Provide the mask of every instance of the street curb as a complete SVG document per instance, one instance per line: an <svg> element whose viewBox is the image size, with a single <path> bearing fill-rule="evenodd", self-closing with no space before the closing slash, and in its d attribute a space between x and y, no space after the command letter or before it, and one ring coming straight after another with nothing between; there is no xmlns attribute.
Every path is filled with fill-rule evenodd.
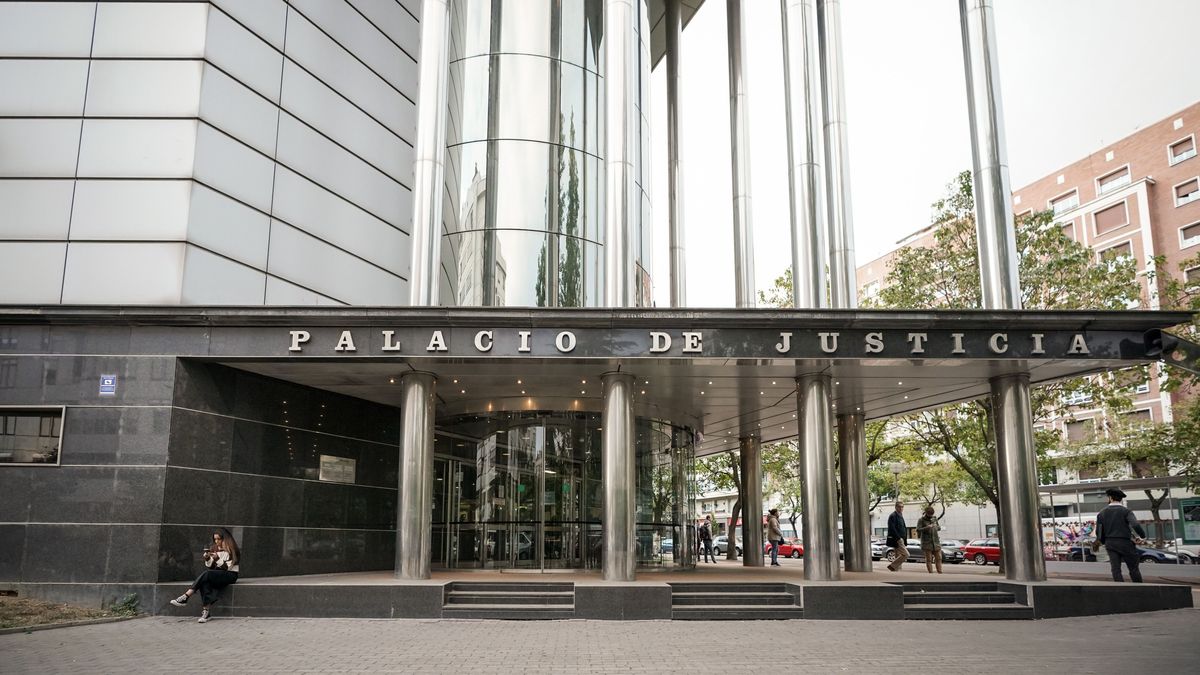
<svg viewBox="0 0 1200 675"><path fill-rule="evenodd" d="M100 618L67 622L48 624L42 624L24 627L17 627L0 629L0 635L5 635L19 633L26 633L51 629L64 628L119 622L148 617L149 615L140 614L135 616L106 617Z"/></svg>

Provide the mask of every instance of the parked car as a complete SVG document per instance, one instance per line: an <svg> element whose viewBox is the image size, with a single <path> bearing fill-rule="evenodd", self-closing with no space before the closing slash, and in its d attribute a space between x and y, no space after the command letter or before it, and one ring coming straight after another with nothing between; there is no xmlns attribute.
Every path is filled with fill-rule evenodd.
<svg viewBox="0 0 1200 675"><path fill-rule="evenodd" d="M973 561L976 565L985 565L990 563L999 565L1001 556L999 540L996 538L986 538L971 541L966 546L962 547L962 551L966 559Z"/></svg>
<svg viewBox="0 0 1200 675"><path fill-rule="evenodd" d="M954 564L960 564L966 559L964 553L956 547L946 544L942 544L942 556L943 562ZM910 540L906 547L908 554L908 560L915 562L925 562L925 556L924 551L917 540ZM886 550L882 556L889 562L895 561L896 556L895 549L885 546Z"/></svg>
<svg viewBox="0 0 1200 675"><path fill-rule="evenodd" d="M713 538L713 550L716 555L724 555L729 546L727 535L721 535ZM739 544L736 548L736 552L739 557L742 555L742 549Z"/></svg>
<svg viewBox="0 0 1200 675"><path fill-rule="evenodd" d="M783 557L798 558L802 557L804 549L801 541L797 539L787 540L785 538L785 542L780 547L779 552L779 556ZM764 554L769 555L771 550L772 544L769 542L764 545Z"/></svg>
<svg viewBox="0 0 1200 675"><path fill-rule="evenodd" d="M1188 564L1190 560L1184 558L1182 553L1177 557L1173 552L1137 546L1140 563L1163 563L1176 564L1181 563ZM1097 558L1091 547L1093 539L1080 539L1075 545L1070 547L1067 560L1076 561L1096 562Z"/></svg>
<svg viewBox="0 0 1200 675"><path fill-rule="evenodd" d="M673 554L673 539L669 538L665 538L660 541L660 552L663 554Z"/></svg>
<svg viewBox="0 0 1200 675"><path fill-rule="evenodd" d="M871 541L871 555L873 560L881 560L889 549L883 542L877 541Z"/></svg>

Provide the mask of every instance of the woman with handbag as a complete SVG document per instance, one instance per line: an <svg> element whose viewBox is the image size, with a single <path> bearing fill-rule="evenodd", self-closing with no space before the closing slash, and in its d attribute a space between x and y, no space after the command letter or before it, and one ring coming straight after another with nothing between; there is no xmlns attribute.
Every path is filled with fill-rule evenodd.
<svg viewBox="0 0 1200 675"><path fill-rule="evenodd" d="M783 543L783 537L778 518L778 509L774 508L769 510L767 522L767 537L768 541L771 545L770 553L771 559L771 566L780 566L778 562L778 552L780 547Z"/></svg>
<svg viewBox="0 0 1200 675"><path fill-rule="evenodd" d="M170 601L172 605L183 607L193 595L199 591L203 604L198 623L207 623L210 617L210 609L217 599L222 589L238 580L240 552L237 543L228 529L222 528L212 534L212 546L203 550L203 559L206 569L183 595Z"/></svg>

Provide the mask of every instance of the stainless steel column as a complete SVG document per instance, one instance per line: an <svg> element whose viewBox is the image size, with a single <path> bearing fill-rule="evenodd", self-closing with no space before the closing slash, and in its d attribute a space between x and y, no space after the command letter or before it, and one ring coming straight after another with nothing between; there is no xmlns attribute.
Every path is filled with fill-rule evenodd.
<svg viewBox="0 0 1200 675"><path fill-rule="evenodd" d="M998 62L991 0L959 0L972 146L974 189L981 279L982 303L985 309L1016 310L1022 307L1018 261L1007 164ZM1045 565L1042 553L1036 477L1036 450L1034 446L1028 374L1020 373L991 379L991 398L998 467L999 516L1006 577L1014 581L1044 581Z"/></svg>
<svg viewBox="0 0 1200 675"><path fill-rule="evenodd" d="M676 429L673 433L671 462L672 472L672 490L674 507L672 515L673 521L676 525L677 533L674 537L672 559L678 566L687 568L695 565L695 540L692 533L692 516L690 494L691 472L691 433L684 429Z"/></svg>
<svg viewBox="0 0 1200 675"><path fill-rule="evenodd" d="M666 96L667 120L668 188L669 265L670 273L670 300L672 308L686 306L686 272L684 212L681 151L679 123L679 100L681 81L679 66L681 45L682 17L680 9L681 0L666 0L665 28L666 36Z"/></svg>
<svg viewBox="0 0 1200 675"><path fill-rule="evenodd" d="M831 377L825 373L803 375L797 378L797 399L801 461L803 542L804 546L804 576L806 580L838 580L840 576L837 553L836 503L834 479L833 444L830 419L831 401Z"/></svg>
<svg viewBox="0 0 1200 675"><path fill-rule="evenodd" d="M632 397L635 378L632 374L615 372L602 375L603 394L602 433L601 452L603 487L602 538L602 578L607 581L631 581L635 580L636 560L635 538L636 518L635 501L636 453Z"/></svg>
<svg viewBox="0 0 1200 675"><path fill-rule="evenodd" d="M753 235L751 215L750 182L750 159L747 80L745 72L744 31L744 12L741 0L727 0L727 34L730 100L731 154L733 185L733 205L735 296L737 308L754 307L756 303Z"/></svg>
<svg viewBox="0 0 1200 675"><path fill-rule="evenodd" d="M825 281L827 259L824 204L821 80L820 61L817 45L817 23L816 0L781 0L782 10L785 103L792 247L793 291L793 306L797 308L821 308L828 306Z"/></svg>
<svg viewBox="0 0 1200 675"><path fill-rule="evenodd" d="M635 169L633 162L640 126L636 104L638 93L638 38L635 31L636 11L631 0L606 0L604 17L605 101L605 247L605 307L628 307L634 305L634 264L631 232L635 220L634 209L640 210L640 200L634 183Z"/></svg>
<svg viewBox="0 0 1200 675"><path fill-rule="evenodd" d="M763 545L763 527L762 523L763 505L761 451L761 440L757 435L739 438L739 449L740 471L742 479L742 558L744 566L759 567L764 566Z"/></svg>
<svg viewBox="0 0 1200 675"><path fill-rule="evenodd" d="M399 579L430 579L432 526L435 378L431 373L411 372L403 375L400 380L401 404L401 431L396 556L394 575Z"/></svg>
<svg viewBox="0 0 1200 675"><path fill-rule="evenodd" d="M818 0L818 13L825 121L825 163L828 205L830 292L833 308L853 308L857 306L857 291L849 171L848 141L842 66L840 0Z"/></svg>
<svg viewBox="0 0 1200 675"><path fill-rule="evenodd" d="M872 570L872 561L870 543L870 516L867 508L868 494L865 446L865 417L860 414L837 415L837 427L841 484L841 502L844 566L847 571L868 572Z"/></svg>
<svg viewBox="0 0 1200 675"><path fill-rule="evenodd" d="M993 13L991 0L959 0L973 161L973 179L983 304L984 309L1021 309L1021 304L1014 222L1012 211Z"/></svg>
<svg viewBox="0 0 1200 675"><path fill-rule="evenodd" d="M449 0L423 0L421 25L416 136L413 165L411 271L409 280L410 304L416 306L437 306L438 300L442 225L441 221L444 184L444 159L446 148L447 94L448 90Z"/></svg>
<svg viewBox="0 0 1200 675"><path fill-rule="evenodd" d="M1025 373L998 376L990 381L1001 506L999 513L1001 547L1007 579L1015 581L1042 581L1047 578L1042 548L1034 439L1031 421L1032 413L1029 396L1029 376Z"/></svg>

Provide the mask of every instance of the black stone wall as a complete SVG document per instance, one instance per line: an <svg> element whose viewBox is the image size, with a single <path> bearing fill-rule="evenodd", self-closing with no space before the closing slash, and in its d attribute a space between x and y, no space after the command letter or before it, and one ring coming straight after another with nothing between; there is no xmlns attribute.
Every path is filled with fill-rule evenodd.
<svg viewBox="0 0 1200 675"><path fill-rule="evenodd" d="M297 385L216 364L179 359L176 374L172 418L162 506L161 551L157 575L160 581L190 580L200 569L200 552L216 526L230 527L242 547L242 576L269 576L391 569L394 563L399 414L394 408ZM354 484L319 480L321 454L355 460Z"/></svg>
<svg viewBox="0 0 1200 675"><path fill-rule="evenodd" d="M176 359L172 357L80 355L77 348L85 329L61 326L52 335L47 328L7 329L0 331L0 406L66 405L59 466L0 466L0 586L11 587L18 583L38 583L54 589L64 584L86 583L64 599L103 605L129 592L145 592L157 575L162 504ZM118 374L117 395L99 397L100 374ZM102 329L97 337L101 342L112 337Z"/></svg>

